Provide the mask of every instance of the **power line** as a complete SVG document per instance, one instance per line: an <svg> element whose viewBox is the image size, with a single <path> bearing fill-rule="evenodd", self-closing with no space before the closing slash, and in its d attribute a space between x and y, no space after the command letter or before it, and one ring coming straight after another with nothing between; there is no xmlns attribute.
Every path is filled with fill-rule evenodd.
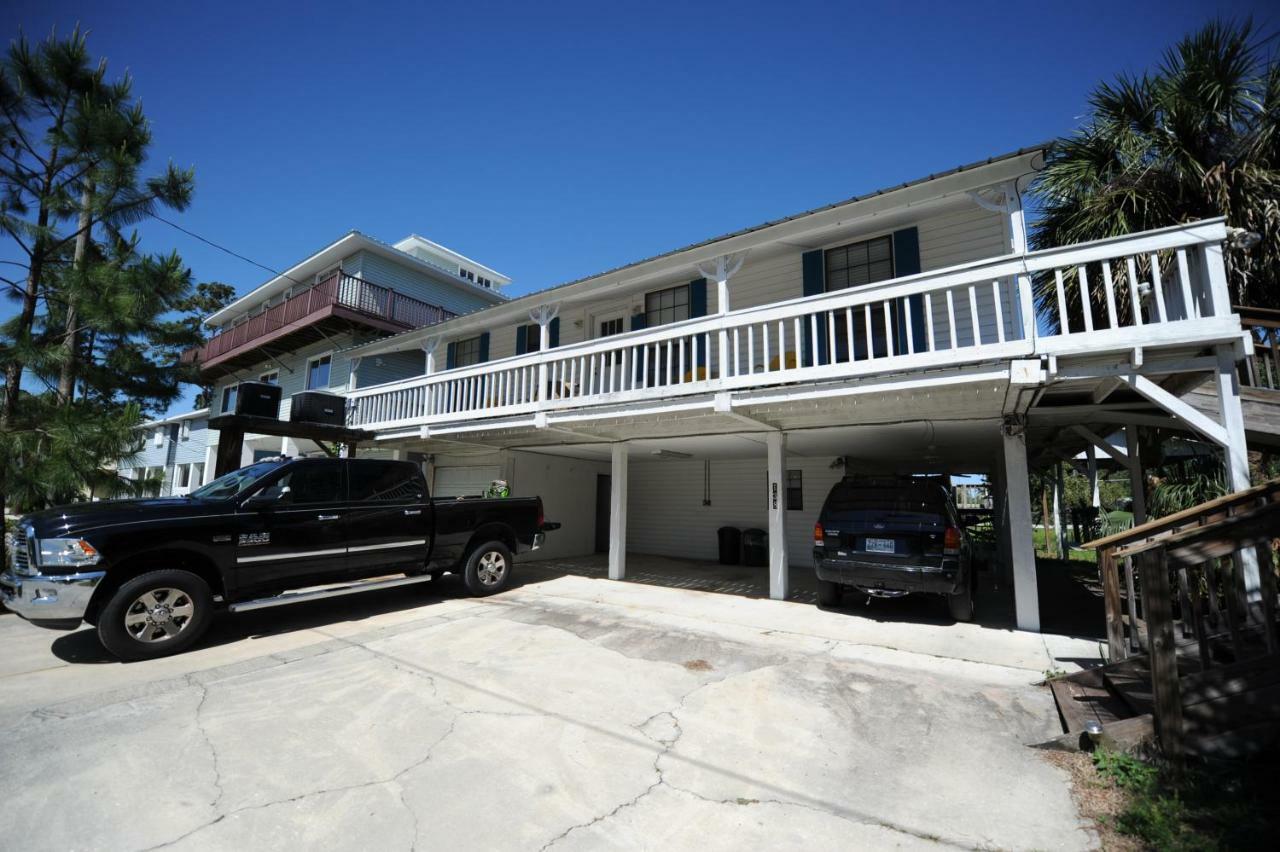
<svg viewBox="0 0 1280 852"><path fill-rule="evenodd" d="M227 254L280 277L284 277L296 284L305 286L304 282L299 281L278 270L247 257L171 221L153 212L148 212L151 217L187 235Z"/></svg>

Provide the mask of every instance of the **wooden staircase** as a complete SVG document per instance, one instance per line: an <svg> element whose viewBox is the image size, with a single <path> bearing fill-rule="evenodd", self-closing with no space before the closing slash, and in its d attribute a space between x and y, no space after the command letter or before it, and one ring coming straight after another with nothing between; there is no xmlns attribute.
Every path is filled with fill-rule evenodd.
<svg viewBox="0 0 1280 852"><path fill-rule="evenodd" d="M1110 664L1049 681L1066 733L1043 746L1089 749L1100 743L1127 750L1152 739L1175 762L1188 755L1233 759L1280 749L1280 626L1277 622L1276 580L1272 560L1272 539L1280 535L1280 479L1085 545L1099 549L1106 607ZM1256 559L1262 584L1253 603L1248 602L1242 568L1249 559Z"/></svg>

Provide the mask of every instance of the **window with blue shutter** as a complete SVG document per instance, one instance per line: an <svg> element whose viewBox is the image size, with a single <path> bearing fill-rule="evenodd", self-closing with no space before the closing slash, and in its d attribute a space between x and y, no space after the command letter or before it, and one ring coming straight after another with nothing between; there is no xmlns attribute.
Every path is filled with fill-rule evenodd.
<svg viewBox="0 0 1280 852"><path fill-rule="evenodd" d="M560 320L558 316L551 321L549 328L549 348L555 348L559 346Z"/></svg>
<svg viewBox="0 0 1280 852"><path fill-rule="evenodd" d="M699 278L689 282L689 314L690 318L704 317L707 313L707 282L705 278ZM705 367L707 354L704 337L698 336L695 343L696 351L696 364L701 367Z"/></svg>
<svg viewBox="0 0 1280 852"><path fill-rule="evenodd" d="M824 250L815 250L802 254L802 287L804 296L818 295L825 292ZM801 358L803 366L814 366L812 331L810 323L804 323ZM825 361L826 351L825 335L819 335L819 362ZM825 322L825 313L819 317L820 328Z"/></svg>

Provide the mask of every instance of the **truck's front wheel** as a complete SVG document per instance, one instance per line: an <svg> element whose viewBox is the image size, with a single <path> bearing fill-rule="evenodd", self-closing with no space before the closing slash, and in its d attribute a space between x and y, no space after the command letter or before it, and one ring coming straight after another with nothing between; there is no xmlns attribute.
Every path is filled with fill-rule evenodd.
<svg viewBox="0 0 1280 852"><path fill-rule="evenodd" d="M173 569L146 572L121 585L102 608L97 620L98 637L107 650L125 661L149 659L181 652L197 641L211 622L213 601L211 590L204 580L191 572Z"/></svg>
<svg viewBox="0 0 1280 852"><path fill-rule="evenodd" d="M496 540L484 543L472 550L466 561L464 573L464 582L471 595L480 596L491 595L503 590L509 585L513 562L513 555L505 543Z"/></svg>

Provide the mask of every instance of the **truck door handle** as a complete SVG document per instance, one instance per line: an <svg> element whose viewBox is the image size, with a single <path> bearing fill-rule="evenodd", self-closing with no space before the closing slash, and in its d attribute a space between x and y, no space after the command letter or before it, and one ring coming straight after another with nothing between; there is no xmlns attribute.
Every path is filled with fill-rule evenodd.
<svg viewBox="0 0 1280 852"><path fill-rule="evenodd" d="M406 516L414 516L422 514L420 509L410 510L406 509L403 513Z"/></svg>
<svg viewBox="0 0 1280 852"><path fill-rule="evenodd" d="M328 521L340 519L340 515L336 514L317 514L317 520L324 521Z"/></svg>

